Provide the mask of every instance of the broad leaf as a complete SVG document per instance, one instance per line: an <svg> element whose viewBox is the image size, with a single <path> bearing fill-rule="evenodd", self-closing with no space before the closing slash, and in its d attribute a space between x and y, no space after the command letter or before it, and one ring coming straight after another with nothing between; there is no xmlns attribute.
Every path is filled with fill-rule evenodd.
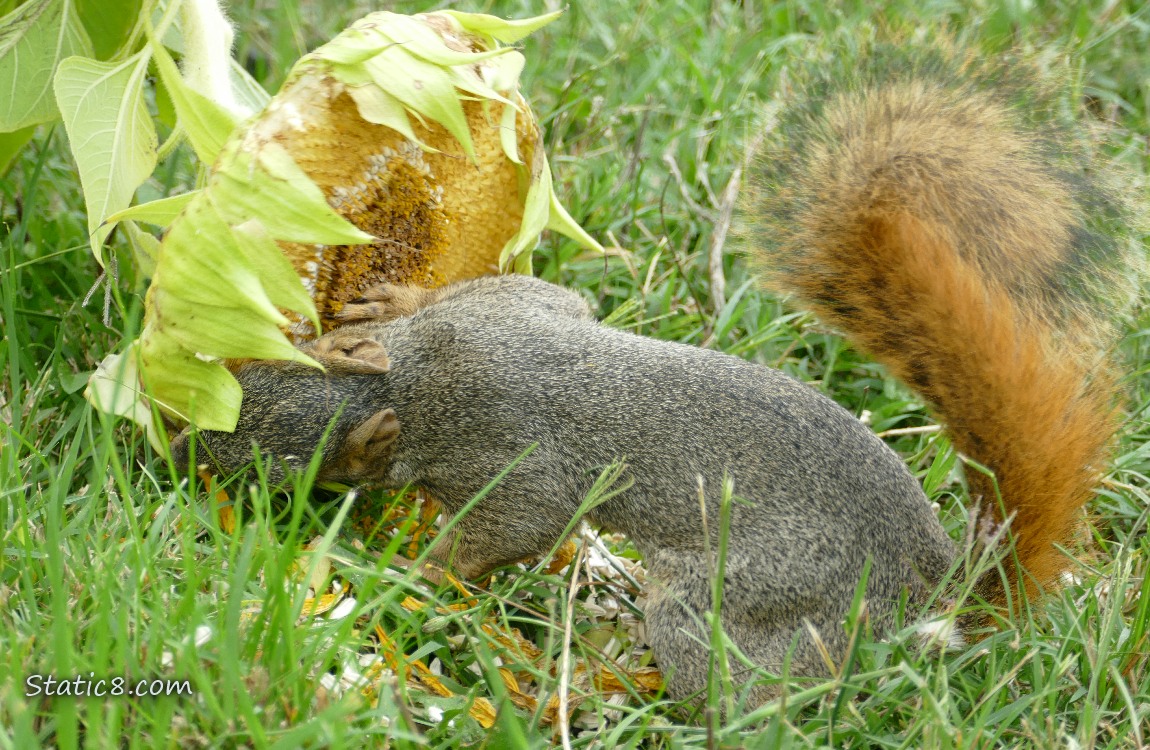
<svg viewBox="0 0 1150 750"><path fill-rule="evenodd" d="M204 361L193 353L180 347L175 340L159 333L154 326L148 325L142 333L138 342L143 380L159 406L167 412L189 421L193 421L203 429L232 430L235 426L242 398L242 391L238 383L228 370L217 363Z"/></svg>
<svg viewBox="0 0 1150 750"><path fill-rule="evenodd" d="M75 55L88 56L92 55L92 45L78 17L72 0L31 0L0 19L0 132L7 132L54 119L57 115L57 104L52 95L53 75L61 59Z"/></svg>
<svg viewBox="0 0 1150 750"><path fill-rule="evenodd" d="M360 115L366 121L388 127L402 134L410 140L431 151L416 135L413 130L405 108L396 98L372 82L356 86L348 85L347 92L354 100Z"/></svg>
<svg viewBox="0 0 1150 750"><path fill-rule="evenodd" d="M525 201L522 221L518 233L507 242L501 252L499 263L501 268L507 268L513 261L515 272L523 272L523 263L526 263L527 272L530 272L530 251L538 242L540 234L547 226L552 195L552 183L550 171L542 154L537 152Z"/></svg>
<svg viewBox="0 0 1150 750"><path fill-rule="evenodd" d="M136 190L155 168L157 156L157 138L155 128L144 103L143 90L149 59L147 49L119 63L104 63L85 58L74 57L61 62L56 77L56 96L80 174L87 210L92 249L102 264L102 243L113 227L104 220L129 205Z"/></svg>
<svg viewBox="0 0 1150 750"><path fill-rule="evenodd" d="M154 273L156 262L159 255L159 242L154 235L141 229L135 221L125 220L119 224L128 240L133 252L134 264L142 277L151 277Z"/></svg>
<svg viewBox="0 0 1150 750"><path fill-rule="evenodd" d="M600 252L605 252L604 248L582 228L580 224L574 220L559 200L558 196L552 190L550 198L551 206L546 228L564 235L586 248L596 250Z"/></svg>
<svg viewBox="0 0 1150 750"><path fill-rule="evenodd" d="M466 117L456 92L452 75L442 67L414 56L398 46L390 46L363 64L375 83L383 88L410 110L440 124L458 140L467 156L474 161L475 153Z"/></svg>
<svg viewBox="0 0 1150 750"><path fill-rule="evenodd" d="M400 46L407 52L443 67L454 66L469 66L486 59L511 53L516 53L513 47L498 47L478 52L464 52L453 49L445 44L441 35L421 19L416 17L388 12L381 12L370 15L370 28L384 39L389 40Z"/></svg>

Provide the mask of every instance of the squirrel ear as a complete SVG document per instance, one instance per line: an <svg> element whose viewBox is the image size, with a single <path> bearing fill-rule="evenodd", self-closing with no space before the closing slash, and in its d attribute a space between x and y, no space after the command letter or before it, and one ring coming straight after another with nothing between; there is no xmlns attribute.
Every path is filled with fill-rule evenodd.
<svg viewBox="0 0 1150 750"><path fill-rule="evenodd" d="M392 446L399 436L400 426L394 409L387 408L378 411L352 430L347 437L346 446L349 468L357 475L364 473L371 465L385 462ZM382 470L387 466L376 466L376 470Z"/></svg>
<svg viewBox="0 0 1150 750"><path fill-rule="evenodd" d="M388 372L391 366L385 347L377 341L369 337L359 337L332 335L317 340L311 352L326 360L324 364L334 366L341 374L376 374Z"/></svg>

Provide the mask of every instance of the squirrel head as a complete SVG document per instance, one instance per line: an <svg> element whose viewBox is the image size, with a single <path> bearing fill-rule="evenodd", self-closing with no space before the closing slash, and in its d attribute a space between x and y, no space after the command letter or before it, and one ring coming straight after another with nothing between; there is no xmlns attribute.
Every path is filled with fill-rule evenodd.
<svg viewBox="0 0 1150 750"><path fill-rule="evenodd" d="M231 474L252 463L256 450L264 457L268 482L281 483L292 472L305 472L315 453L321 453L316 480L356 485L378 482L386 475L400 428L395 412L388 404L388 360L382 346L370 339L336 339L310 348L309 354L324 366L324 371L295 362L254 361L243 364L235 373L244 393L236 429L231 432L186 428L170 442L175 466L187 467L196 442L196 462L208 464L221 474Z"/></svg>

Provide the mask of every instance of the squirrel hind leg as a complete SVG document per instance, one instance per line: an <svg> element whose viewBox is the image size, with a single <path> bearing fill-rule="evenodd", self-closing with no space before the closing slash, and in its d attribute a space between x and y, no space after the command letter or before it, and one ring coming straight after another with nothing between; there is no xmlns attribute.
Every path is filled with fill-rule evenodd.
<svg viewBox="0 0 1150 750"><path fill-rule="evenodd" d="M705 589L685 586L681 580L670 583L653 583L644 600L645 637L665 678L668 696L676 700L706 701L709 679L718 679L718 672L703 615L709 608L709 594L702 598L691 595ZM724 618L724 633L753 664L771 674L781 674L786 664L788 674L800 677L824 676L827 670L816 643L805 628L796 641L796 627L779 624L732 622ZM759 679L761 675L731 657L730 666L737 694L743 692L748 682L755 682L746 697L748 706L760 705L779 697L781 685ZM826 629L832 634L841 631L841 625L833 621L837 631Z"/></svg>

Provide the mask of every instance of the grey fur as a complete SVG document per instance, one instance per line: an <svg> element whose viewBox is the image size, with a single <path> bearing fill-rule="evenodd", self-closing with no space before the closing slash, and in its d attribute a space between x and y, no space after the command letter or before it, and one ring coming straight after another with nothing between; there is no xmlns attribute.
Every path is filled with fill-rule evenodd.
<svg viewBox="0 0 1150 750"><path fill-rule="evenodd" d="M796 632L800 634L790 673L821 676L827 670L803 624L808 620L837 660L848 645L843 623L868 556L873 560L866 591L871 622L880 632L890 626L903 592L918 604L947 572L956 551L904 463L851 414L824 396L777 371L713 351L634 335L598 325L579 296L534 278L506 276L456 284L409 318L343 327L318 342L364 338L381 342L391 360L391 372L375 375L327 375L295 365L256 362L238 373L245 397L236 433L203 433L206 445L223 468L236 469L250 460L251 441L279 456L290 454L305 462L340 405L344 404L322 462L330 475L349 481L380 479L391 488L417 483L455 514L499 472L535 443L537 447L460 522L455 538L440 538L432 552L466 576L477 577L490 569L551 550L603 468L623 459L630 486L589 513L591 523L626 533L643 553L653 580L646 607L647 636L674 697L684 698L706 688L709 666L709 636L696 625L712 606L697 480L702 477L712 553L718 547L719 509L724 477L734 484L722 609L723 627L747 656L771 672L779 671ZM355 447L342 444L357 425L388 408L399 418L399 435L372 469L350 477L340 464ZM775 692L760 685L752 697L763 702Z"/></svg>

